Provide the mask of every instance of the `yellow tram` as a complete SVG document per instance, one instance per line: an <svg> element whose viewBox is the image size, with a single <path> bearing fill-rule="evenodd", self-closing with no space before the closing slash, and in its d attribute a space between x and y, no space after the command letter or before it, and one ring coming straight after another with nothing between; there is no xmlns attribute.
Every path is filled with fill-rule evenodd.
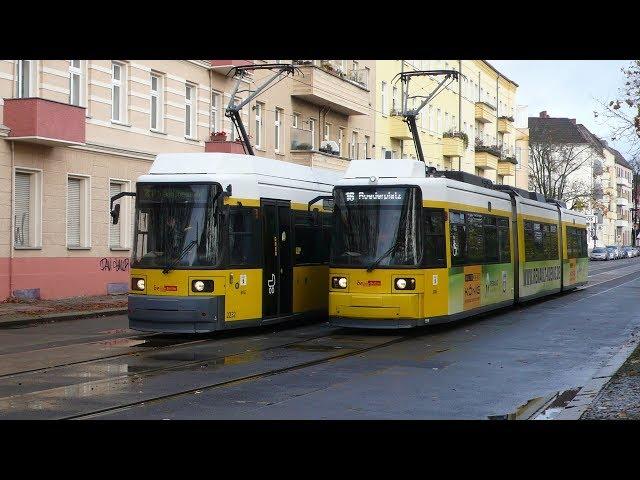
<svg viewBox="0 0 640 480"><path fill-rule="evenodd" d="M315 313L327 315L327 285L330 215L321 205L311 211L311 204L330 192L340 177L338 173L255 156L220 153L158 154L149 172L138 179L136 187L134 243L128 313L130 327L137 330L165 332L197 333L277 322ZM116 222L119 210L112 213Z"/></svg>
<svg viewBox="0 0 640 480"><path fill-rule="evenodd" d="M588 268L585 215L569 210L560 202L544 198L540 194L493 183L480 177L462 172L436 172L419 161L403 160L352 161L344 177L334 188L334 213L329 276L329 317L331 325L371 328L404 328L447 322L554 293L575 288L587 282Z"/></svg>

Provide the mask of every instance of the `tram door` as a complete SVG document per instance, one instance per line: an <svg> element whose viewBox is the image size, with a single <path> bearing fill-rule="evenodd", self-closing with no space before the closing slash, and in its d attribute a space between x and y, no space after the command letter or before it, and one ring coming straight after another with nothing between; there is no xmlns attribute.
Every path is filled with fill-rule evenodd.
<svg viewBox="0 0 640 480"><path fill-rule="evenodd" d="M261 200L263 219L263 237L264 259L263 282L263 317L280 316L292 313L292 297L293 275L292 260L291 215L290 202L275 200Z"/></svg>

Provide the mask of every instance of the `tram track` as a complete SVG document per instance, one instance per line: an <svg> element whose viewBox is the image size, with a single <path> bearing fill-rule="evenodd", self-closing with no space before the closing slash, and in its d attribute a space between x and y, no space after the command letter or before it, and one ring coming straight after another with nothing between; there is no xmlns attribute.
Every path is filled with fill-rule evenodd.
<svg viewBox="0 0 640 480"><path fill-rule="evenodd" d="M349 342L358 341L358 336L340 335L341 329L336 328L325 333L253 350L246 350L223 356L217 355L188 362L182 361L166 367L148 369L108 378L4 396L0 400L0 415L18 413L28 414L32 408L39 409L38 404L64 402L73 404L75 399L81 404L85 398L124 390L114 396L115 404L97 408L84 408L68 410L55 418L66 419L76 419L93 418L150 403L160 402L178 397L261 379L346 358L415 338L411 332L402 332L402 336L396 335L387 335L387 339L360 347L349 346ZM314 352L312 342L333 340L337 338L348 345L338 345L326 351L331 353L320 358L301 359L290 364L232 375L217 380L180 386L173 391L159 392L126 392L127 388L134 384L144 383L145 379L157 379L161 376L176 373L182 370L195 371L206 370L208 363L227 366L227 360L231 366L236 358L241 363L249 357L256 358L297 348ZM160 347L153 351L135 352L43 369L0 376L0 379L64 368L135 355L142 357L152 355L160 350L176 351L221 339L217 337L199 339L189 342ZM604 285L604 290L569 301L570 303L608 291L606 284L616 283L612 288L628 283L627 279L634 276L630 281L640 276L640 267L634 271L598 282L579 289ZM284 329L283 334L301 335L307 330L303 328ZM268 360L261 359L256 364L263 367L271 365ZM379 335L362 336L369 341L379 339ZM431 333L419 328L418 335ZM230 339L243 339L243 334ZM262 337L269 338L268 334L258 334ZM228 342L218 342L222 347Z"/></svg>

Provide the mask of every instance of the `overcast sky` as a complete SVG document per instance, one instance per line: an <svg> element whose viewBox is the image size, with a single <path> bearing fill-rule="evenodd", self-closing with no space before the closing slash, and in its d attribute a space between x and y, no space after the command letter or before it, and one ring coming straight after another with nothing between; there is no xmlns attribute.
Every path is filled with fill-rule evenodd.
<svg viewBox="0 0 640 480"><path fill-rule="evenodd" d="M629 151L628 145L618 142L612 142L608 128L597 123L598 119L594 118L593 111L599 109L595 99L604 101L616 98L619 88L623 86L625 80L620 68L628 66L630 61L605 61L587 60L565 61L555 60L548 61L526 60L489 60L489 62L505 75L518 84L517 104L527 106L527 116L536 116L545 109L550 116L574 118L585 126L593 133L606 140L624 155Z"/></svg>

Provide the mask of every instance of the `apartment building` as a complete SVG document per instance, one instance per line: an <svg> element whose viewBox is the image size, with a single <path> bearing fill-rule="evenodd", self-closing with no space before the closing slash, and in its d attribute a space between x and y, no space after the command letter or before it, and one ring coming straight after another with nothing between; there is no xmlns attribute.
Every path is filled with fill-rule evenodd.
<svg viewBox="0 0 640 480"><path fill-rule="evenodd" d="M120 198L121 220L117 226L110 223L110 196L123 191L134 191L137 177L147 172L157 152L243 151L229 120L223 114L237 80L227 75L234 66L292 61L238 60L179 60L165 61L111 60L0 60L0 300L9 297L54 298L122 292L127 290L129 263L134 236L133 198ZM326 168L343 169L350 158L369 156L374 122L372 107L374 100L375 62L349 60L321 61L296 61L301 74L285 79L244 107L241 115L257 155ZM257 70L244 79L235 100L241 100L271 72Z"/></svg>
<svg viewBox="0 0 640 480"><path fill-rule="evenodd" d="M445 89L424 107L416 119L426 164L440 169L466 171L489 179L496 183L515 185L526 188L526 183L517 184L517 180L526 181L526 175L518 174L516 144L518 136L514 124L517 84L503 75L490 64L482 60L383 60L376 62L376 123L375 150L376 156L384 158L416 158L415 148L410 131L401 116L402 85L396 77L401 71L422 70L455 70L461 73L458 80L448 82ZM412 109L418 106L425 96L430 94L444 77L440 76L415 77L411 80L409 95L408 108Z"/></svg>
<svg viewBox="0 0 640 480"><path fill-rule="evenodd" d="M583 211L588 217L588 248L609 245L631 245L632 228L630 211L631 199L632 173L631 167L621 154L574 119L558 117L550 117L545 110L537 117L529 117L530 147L533 149L548 146L564 152L565 157L558 157L557 160L568 161L579 167L568 176L566 181L567 187L566 191L583 192L583 198L568 202L568 206ZM559 147L566 147L562 151Z"/></svg>

